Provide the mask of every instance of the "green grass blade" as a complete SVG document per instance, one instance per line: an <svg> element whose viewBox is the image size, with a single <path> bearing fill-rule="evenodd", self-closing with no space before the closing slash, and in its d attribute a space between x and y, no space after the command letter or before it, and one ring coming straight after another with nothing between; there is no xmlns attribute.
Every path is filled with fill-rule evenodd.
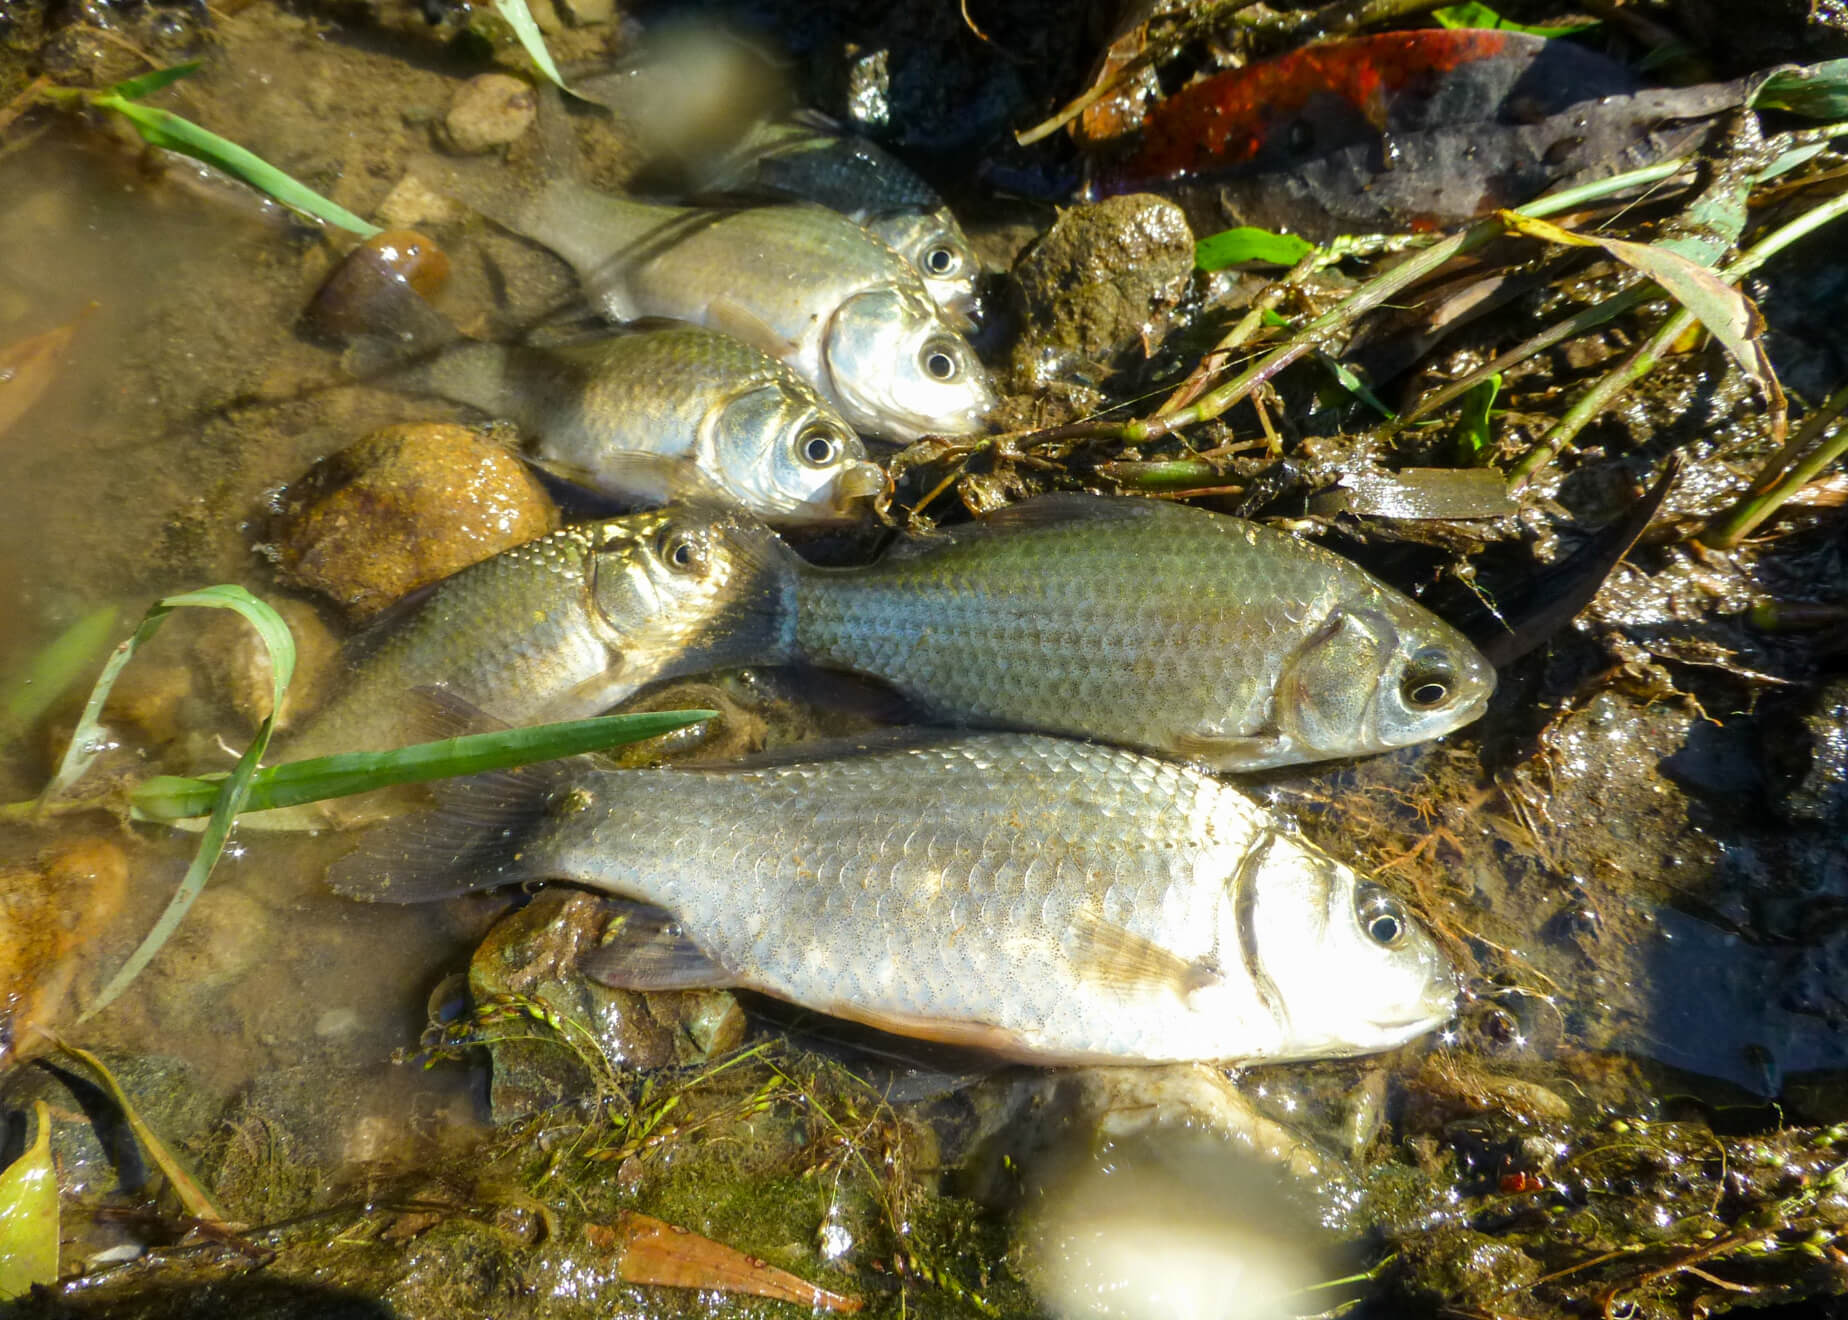
<svg viewBox="0 0 1848 1320"><path fill-rule="evenodd" d="M1314 249L1314 245L1295 235L1281 234L1255 227L1238 227L1214 234L1196 243L1196 268L1209 272L1252 261L1282 266L1293 266Z"/></svg>
<svg viewBox="0 0 1848 1320"><path fill-rule="evenodd" d="M1599 19L1577 24L1542 26L1521 24L1503 17L1489 6L1476 0L1472 2L1434 10L1431 15L1442 27L1454 29L1485 29L1511 31L1543 37L1561 37L1588 30L1599 26Z"/></svg>
<svg viewBox="0 0 1848 1320"><path fill-rule="evenodd" d="M254 776L242 810L255 811L296 805L397 785L513 767L639 741L718 716L710 709L619 715L473 734L377 753L345 753L267 767ZM130 796L136 815L153 820L172 820L203 815L214 809L226 781L162 776L144 781Z"/></svg>
<svg viewBox="0 0 1848 1320"><path fill-rule="evenodd" d="M1460 398L1458 413L1458 445L1460 460L1467 465L1482 462L1492 446L1491 410L1502 384L1502 373L1496 372L1473 386Z"/></svg>
<svg viewBox="0 0 1848 1320"><path fill-rule="evenodd" d="M36 1137L28 1149L0 1174L0 1303L25 1296L35 1284L53 1284L58 1274L60 1232L58 1183L50 1149L50 1116L44 1101L34 1102Z"/></svg>
<svg viewBox="0 0 1848 1320"><path fill-rule="evenodd" d="M118 611L113 604L87 613L31 658L25 669L0 686L0 745L8 742L32 726L93 662L115 628Z"/></svg>
<svg viewBox="0 0 1848 1320"><path fill-rule="evenodd" d="M525 51L546 78L562 90L569 91L545 45L543 37L524 0L494 0L495 8L511 27Z"/></svg>
<svg viewBox="0 0 1848 1320"><path fill-rule="evenodd" d="M367 238L381 231L376 227L310 189L251 152L171 112L141 104L112 92L94 97L92 105L123 115L147 142L206 161L261 190L295 211Z"/></svg>
<svg viewBox="0 0 1848 1320"><path fill-rule="evenodd" d="M1835 59L1805 67L1780 70L1772 74L1757 90L1752 101L1753 108L1779 110L1820 119L1848 119L1848 59Z"/></svg>
<svg viewBox="0 0 1848 1320"><path fill-rule="evenodd" d="M223 785L192 862L159 921L83 1015L87 1017L115 1000L158 953L198 896L214 868L272 735L276 710L280 710L295 664L295 646L287 626L273 609L238 586L219 585L162 599L149 612L130 643L145 639L172 610L183 607L231 608L255 627L269 651L272 679L271 715L262 722L250 744ZM85 716L102 708L96 692ZM111 683L120 667L112 658L113 671L106 669L105 676Z"/></svg>
<svg viewBox="0 0 1848 1320"><path fill-rule="evenodd" d="M106 89L105 95L114 95L128 101L140 100L197 71L203 62L195 60L146 73L117 83Z"/></svg>

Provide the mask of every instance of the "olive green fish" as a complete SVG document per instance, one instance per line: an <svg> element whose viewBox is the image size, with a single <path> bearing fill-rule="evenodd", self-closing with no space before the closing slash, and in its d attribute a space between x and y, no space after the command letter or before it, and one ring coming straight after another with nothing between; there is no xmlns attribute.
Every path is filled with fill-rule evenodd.
<svg viewBox="0 0 1848 1320"><path fill-rule="evenodd" d="M554 347L491 344L462 340L391 377L396 387L433 393L515 422L525 434L529 456L537 465L570 482L613 497L662 503L695 498L733 503L772 523L791 527L838 522L854 517L865 498L883 488L884 477L847 421L795 372L757 349L716 331L677 326Z"/></svg>
<svg viewBox="0 0 1848 1320"><path fill-rule="evenodd" d="M1333 552L1252 523L1194 508L1135 498L1051 495L930 537L902 541L876 565L846 571L797 566L780 635L781 658L865 673L899 688L936 720L1088 736L1234 772L1368 754L1437 737L1480 716L1494 687L1495 673L1466 638L1434 615Z"/></svg>
<svg viewBox="0 0 1848 1320"><path fill-rule="evenodd" d="M362 636L345 686L281 751L289 760L350 751L384 750L418 740L421 715L413 691L431 686L505 724L519 724L594 716L655 679L754 660L765 644L772 625L765 577L780 572L775 535L740 512L696 506L650 512L572 527L528 542L452 575Z"/></svg>
<svg viewBox="0 0 1848 1320"><path fill-rule="evenodd" d="M1343 1056L1393 1048L1453 1015L1455 977L1429 936L1387 892L1293 835L1248 797L1198 771L1123 750L1037 735L995 734L707 769L603 770L582 759L464 781L442 790L443 808L386 824L329 872L334 888L359 898L409 902L542 878L572 879L642 905L586 966L598 978L633 989L736 985L902 1034L973 1045L1037 1063L1245 1062Z"/></svg>

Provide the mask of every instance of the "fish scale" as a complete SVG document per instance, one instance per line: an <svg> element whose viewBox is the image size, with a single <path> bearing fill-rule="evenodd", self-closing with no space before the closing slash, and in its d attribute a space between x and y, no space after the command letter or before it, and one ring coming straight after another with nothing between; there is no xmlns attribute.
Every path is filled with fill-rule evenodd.
<svg viewBox="0 0 1848 1320"><path fill-rule="evenodd" d="M1457 631L1338 555L1250 522L1144 500L1050 495L932 538L919 538L867 569L798 571L792 653L813 665L859 671L893 684L941 722L1035 729L1093 737L1237 771L1375 751L1433 737L1477 717L1494 685L1493 671ZM1410 711L1401 692L1419 671L1441 677L1442 699Z"/></svg>
<svg viewBox="0 0 1848 1320"><path fill-rule="evenodd" d="M1280 1059L1387 1049L1450 1015L1451 972L1426 935L1399 912L1391 948L1362 926L1380 890L1284 830L1252 799L1200 772L1120 749L1031 734L988 734L771 764L696 769L606 770L585 761L485 777L446 789L442 810L388 824L329 875L336 887L357 897L407 901L540 878L564 878L663 910L676 922L703 983L739 985L891 1030L986 1047L1039 1062ZM619 965L606 980L647 988Z"/></svg>

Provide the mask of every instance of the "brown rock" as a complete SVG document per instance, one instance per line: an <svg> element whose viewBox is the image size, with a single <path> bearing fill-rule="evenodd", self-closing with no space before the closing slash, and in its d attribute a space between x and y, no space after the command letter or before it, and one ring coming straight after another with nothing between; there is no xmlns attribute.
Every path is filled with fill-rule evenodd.
<svg viewBox="0 0 1848 1320"><path fill-rule="evenodd" d="M269 714L272 694L272 667L267 646L245 620L226 611L215 611L195 641L195 651L213 687L252 730ZM340 643L315 609L306 602L285 599L268 601L288 625L296 650L295 668L276 727L279 732L288 730L299 713L313 710L320 704L337 670Z"/></svg>
<svg viewBox="0 0 1848 1320"><path fill-rule="evenodd" d="M82 839L54 846L33 864L0 867L0 1067L14 1060L16 1053L37 1053L44 1040L29 1028L56 1025L87 948L106 932L127 891L128 860L121 848L106 839Z"/></svg>
<svg viewBox="0 0 1848 1320"><path fill-rule="evenodd" d="M444 119L441 134L445 146L459 154L480 154L514 142L528 130L536 117L537 103L533 88L522 80L505 74L489 73L475 76L459 88Z"/></svg>
<svg viewBox="0 0 1848 1320"><path fill-rule="evenodd" d="M386 428L321 461L284 494L270 529L282 582L333 598L355 620L367 618L401 596L558 527L557 511L538 483L514 455L470 428L447 424L411 423Z"/></svg>

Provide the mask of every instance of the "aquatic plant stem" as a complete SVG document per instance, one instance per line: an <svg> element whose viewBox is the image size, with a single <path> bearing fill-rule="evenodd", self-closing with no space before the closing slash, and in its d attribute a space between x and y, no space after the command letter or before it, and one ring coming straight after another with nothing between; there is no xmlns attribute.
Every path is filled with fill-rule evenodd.
<svg viewBox="0 0 1848 1320"><path fill-rule="evenodd" d="M1848 386L1842 386L1814 411L1782 450L1765 464L1743 497L1715 519L1695 538L1702 544L1721 551L1734 548L1820 472L1848 450L1848 427L1840 428L1833 437L1816 446L1808 458L1791 465L1791 459L1815 443L1848 407Z"/></svg>
<svg viewBox="0 0 1848 1320"><path fill-rule="evenodd" d="M1696 324L1696 317L1685 308L1679 308L1621 365L1586 392L1510 472L1510 492L1519 491L1621 393L1656 366L1669 347ZM1719 274L1728 284L1735 284L1788 246L1848 212L1848 193L1843 193L1772 232Z"/></svg>

